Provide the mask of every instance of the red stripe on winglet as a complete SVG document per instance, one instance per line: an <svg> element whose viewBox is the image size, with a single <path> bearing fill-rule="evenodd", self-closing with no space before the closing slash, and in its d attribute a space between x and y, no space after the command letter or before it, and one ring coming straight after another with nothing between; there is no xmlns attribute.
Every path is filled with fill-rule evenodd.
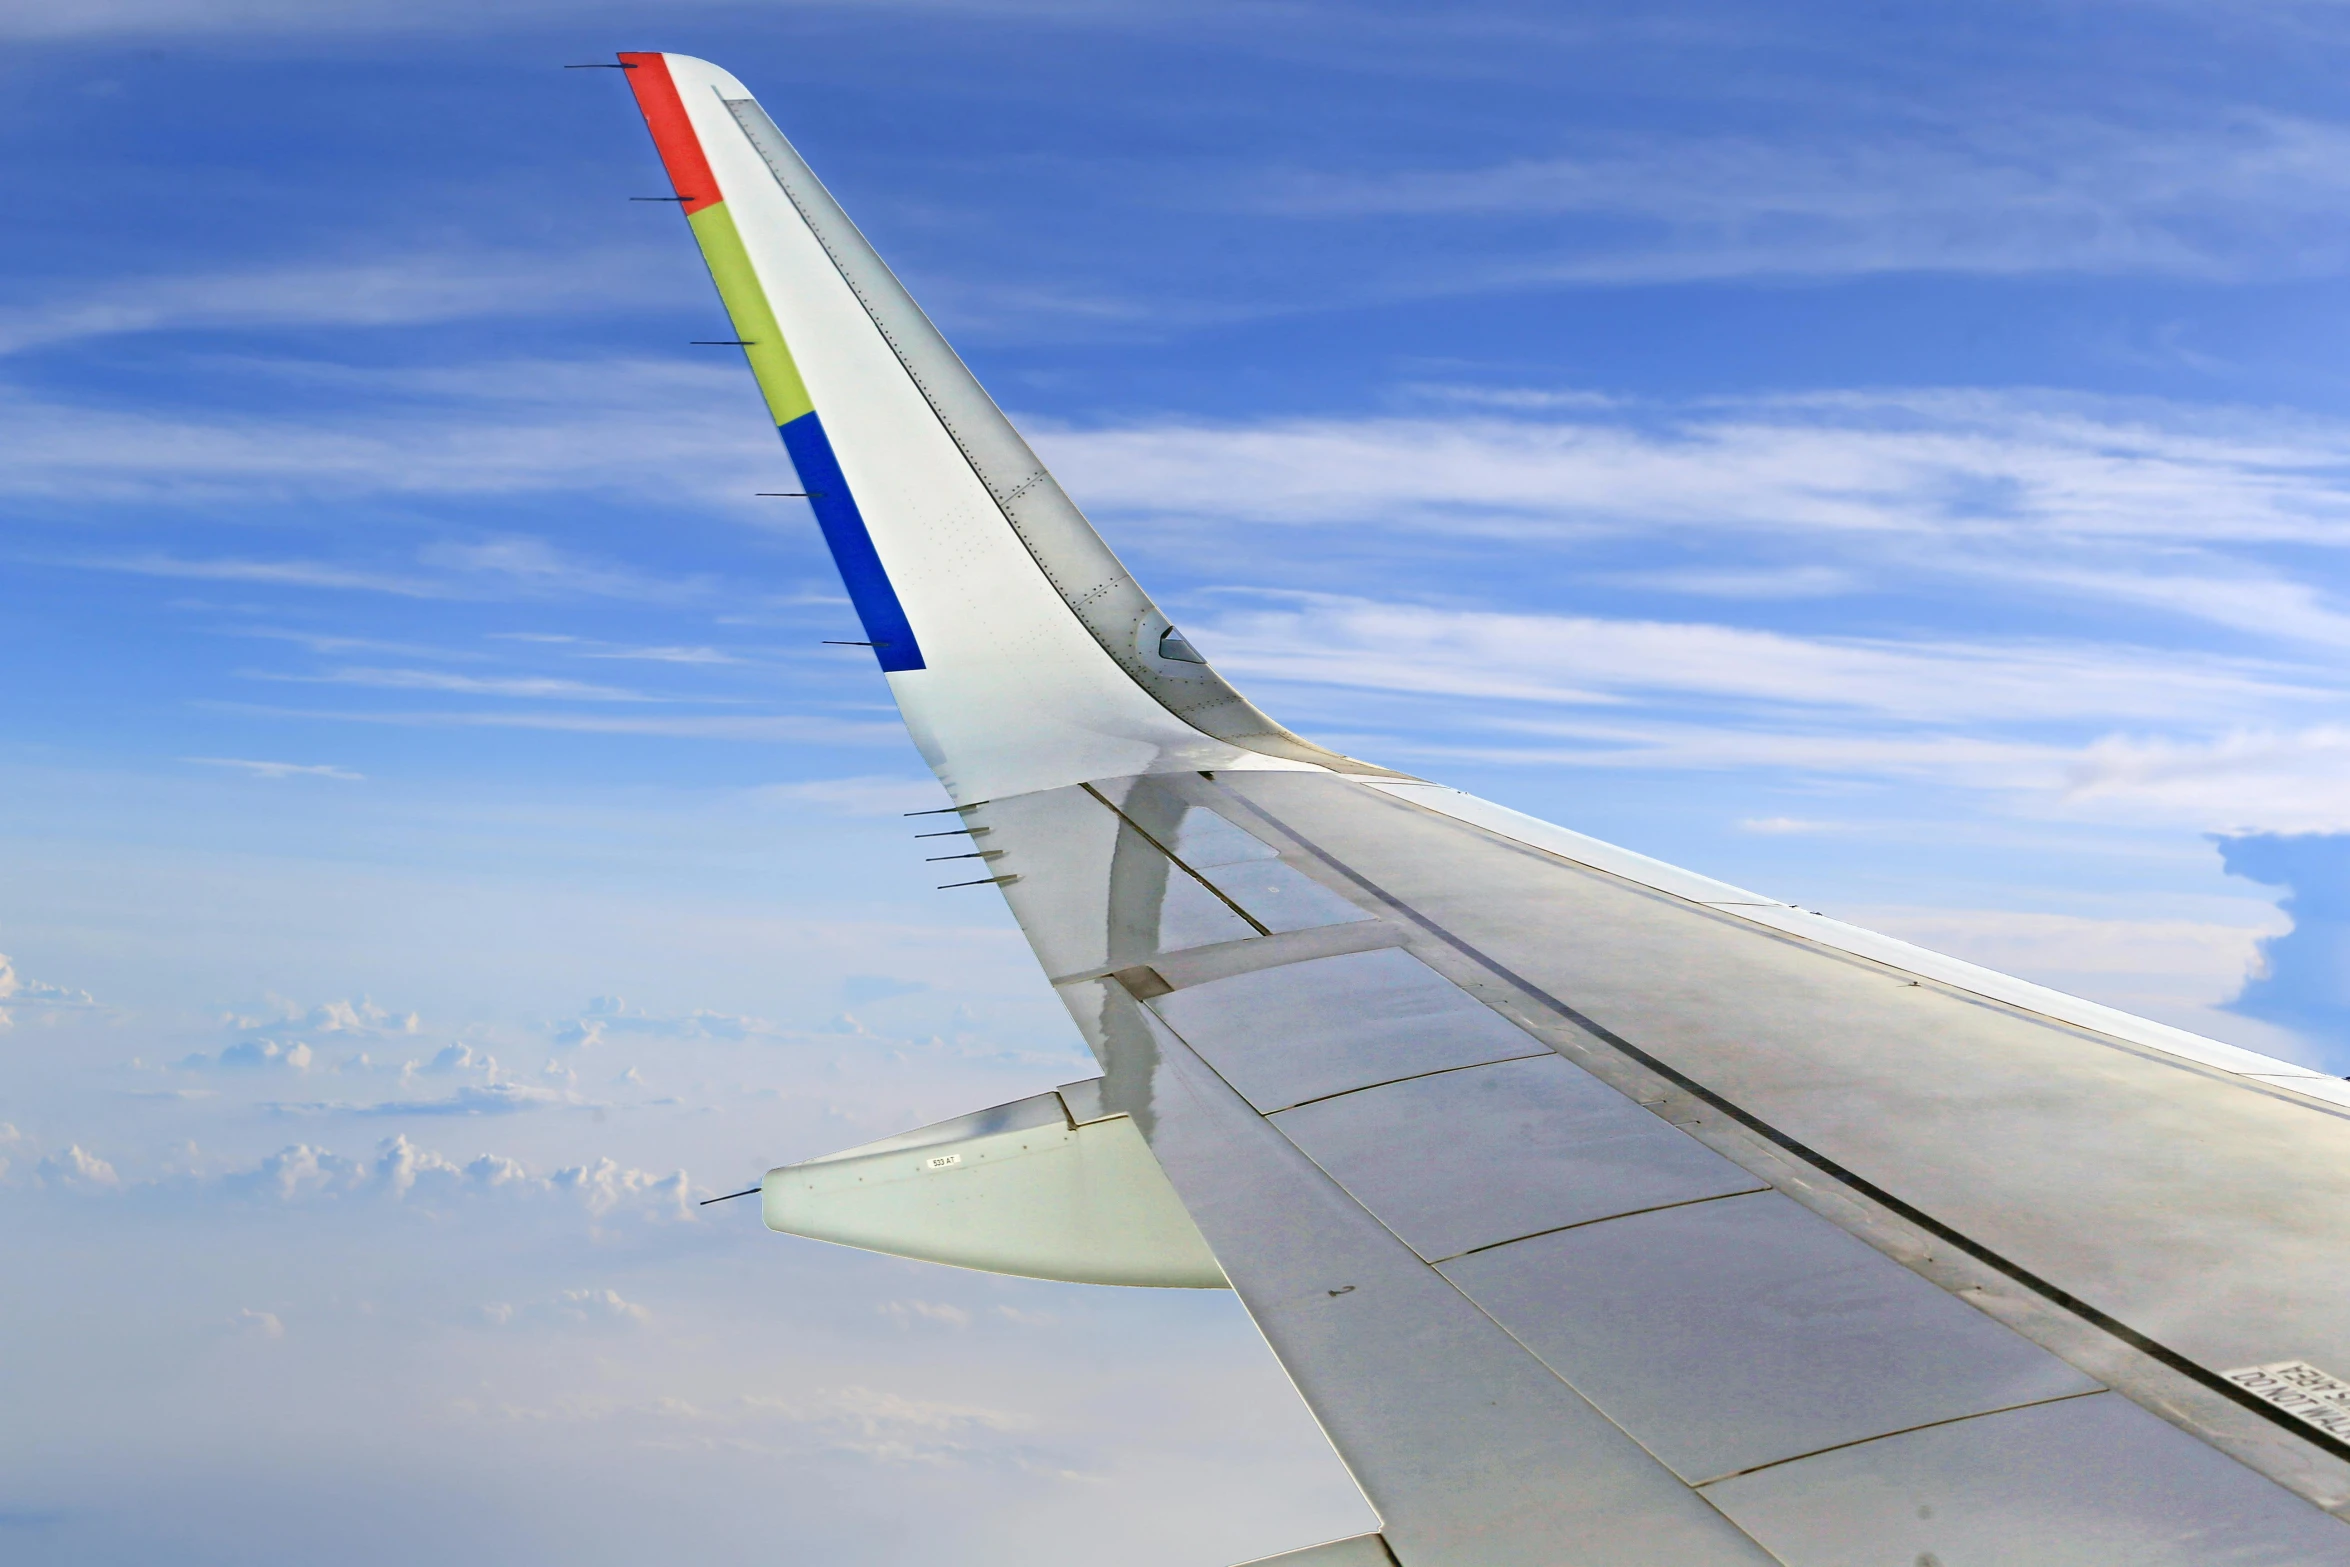
<svg viewBox="0 0 2350 1567"><path fill-rule="evenodd" d="M681 208L688 216L720 200L718 187L681 100L663 53L623 52L616 57L629 68L628 79L677 195L685 198Z"/></svg>

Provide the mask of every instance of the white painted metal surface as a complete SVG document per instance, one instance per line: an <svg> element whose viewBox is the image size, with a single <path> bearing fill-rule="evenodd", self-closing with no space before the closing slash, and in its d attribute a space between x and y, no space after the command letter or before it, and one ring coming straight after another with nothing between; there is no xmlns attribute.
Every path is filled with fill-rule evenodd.
<svg viewBox="0 0 2350 1567"><path fill-rule="evenodd" d="M1259 1110L1273 1110L1419 1074L1548 1052L1405 952L1393 949L1329 957L1211 982L1156 999L1150 1004Z"/></svg>
<svg viewBox="0 0 2350 1567"><path fill-rule="evenodd" d="M1535 1234L1628 1213L1765 1188L1755 1177L1553 1053L1440 1073L1323 1099L1272 1116L1275 1125L1423 1258L1434 1261Z"/></svg>
<svg viewBox="0 0 2350 1567"><path fill-rule="evenodd" d="M895 589L916 631L929 667L888 677L915 742L957 801L1065 785L1094 777L1179 769L1313 766L1218 741L1173 714L1116 664L1056 591L724 102L751 96L731 75L700 61L672 55L672 76Z"/></svg>
<svg viewBox="0 0 2350 1567"><path fill-rule="evenodd" d="M1444 1263L1443 1272L1557 1372L1692 1484L1896 1431L2097 1390L2098 1383L1776 1192L1765 1192L1638 1214L1516 1242Z"/></svg>
<svg viewBox="0 0 2350 1567"><path fill-rule="evenodd" d="M1707 1487L1704 1495L1791 1567L2333 1567L2350 1560L2350 1530L2243 1468L2211 1462L2211 1450L2144 1410L2110 1393L1927 1428L1769 1468Z"/></svg>
<svg viewBox="0 0 2350 1567"><path fill-rule="evenodd" d="M2301 1065L2214 1040L1975 965L1708 878L1446 787L1421 782L1373 779L1366 786L1583 865L1744 918L1835 950L1857 955L2051 1017L2339 1104L2350 1105L2350 1083Z"/></svg>
<svg viewBox="0 0 2350 1567"><path fill-rule="evenodd" d="M1122 1116L1074 1124L1060 1094L1047 1093L807 1162L770 1170L762 1183L762 1208L768 1229L873 1251L1013 1275L1101 1284L1201 1288L1226 1288L1223 1273L1132 1122Z"/></svg>
<svg viewBox="0 0 2350 1567"><path fill-rule="evenodd" d="M1146 1135L1256 1320L1380 1514L1386 1540L1403 1567L1557 1567L1563 1560L1587 1567L1761 1567L1771 1559L1535 1359L1291 1146L1171 1031L1110 981L1080 981L1063 992L1105 1062L1105 1102L1129 1112Z"/></svg>
<svg viewBox="0 0 2350 1567"><path fill-rule="evenodd" d="M755 101L730 95L725 107L800 212L901 366L1066 607L1123 673L1180 719L1206 733L1263 754L1376 775L1386 771L1336 755L1295 736L1245 700L1185 643L1178 658L1165 656L1170 623L1119 561Z"/></svg>
<svg viewBox="0 0 2350 1567"><path fill-rule="evenodd" d="M1333 1541L1245 1563L1240 1567L1395 1567L1395 1560L1378 1534L1369 1534L1343 1540Z"/></svg>

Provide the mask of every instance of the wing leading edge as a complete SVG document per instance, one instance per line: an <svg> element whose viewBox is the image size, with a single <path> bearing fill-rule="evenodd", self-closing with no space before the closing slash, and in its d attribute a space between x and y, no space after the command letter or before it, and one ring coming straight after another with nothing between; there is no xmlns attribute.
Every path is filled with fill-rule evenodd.
<svg viewBox="0 0 2350 1567"><path fill-rule="evenodd" d="M1320 1548L1329 1560L1496 1567L1517 1563L2350 1563L2350 1384L2350 1317L2336 1282L2350 1227L2350 1094L2320 1075L1923 952L1311 745L1264 717L1181 641L734 77L687 56L620 56L753 372L917 745L998 858L985 862L1105 1069L1092 1116L1127 1116L1384 1522L1381 1537Z"/></svg>

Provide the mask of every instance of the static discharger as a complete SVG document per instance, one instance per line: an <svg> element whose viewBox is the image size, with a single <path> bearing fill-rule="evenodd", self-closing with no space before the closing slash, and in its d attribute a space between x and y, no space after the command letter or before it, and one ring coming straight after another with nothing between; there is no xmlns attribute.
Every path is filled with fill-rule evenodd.
<svg viewBox="0 0 2350 1567"><path fill-rule="evenodd" d="M937 832L919 833L914 836L917 840L947 836L966 835L974 837L992 832L990 827L980 826L951 829Z"/></svg>
<svg viewBox="0 0 2350 1567"><path fill-rule="evenodd" d="M703 1200L696 1205L705 1206L735 1199L740 1197L759 1193L763 1187L755 1186L744 1190L714 1198Z"/></svg>

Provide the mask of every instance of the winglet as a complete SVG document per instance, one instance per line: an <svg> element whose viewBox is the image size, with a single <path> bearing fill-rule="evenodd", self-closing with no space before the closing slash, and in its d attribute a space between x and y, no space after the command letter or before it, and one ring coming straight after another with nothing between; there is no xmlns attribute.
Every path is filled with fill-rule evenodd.
<svg viewBox="0 0 2350 1567"><path fill-rule="evenodd" d="M957 800L997 797L1096 778L1162 770L1304 768L1398 776L1307 743L1253 707L1192 650L1108 548L747 91L729 74L689 56L633 52L619 56L752 368L916 743Z"/></svg>

